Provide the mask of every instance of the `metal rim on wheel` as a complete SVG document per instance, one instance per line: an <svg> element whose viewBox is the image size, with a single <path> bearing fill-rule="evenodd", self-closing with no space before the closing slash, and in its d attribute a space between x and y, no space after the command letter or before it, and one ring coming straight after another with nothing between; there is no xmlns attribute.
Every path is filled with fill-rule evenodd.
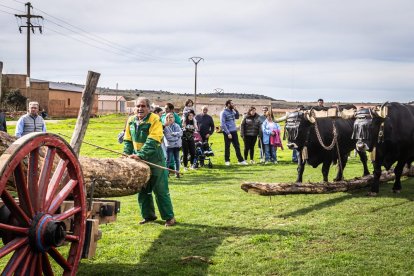
<svg viewBox="0 0 414 276"><path fill-rule="evenodd" d="M57 271L63 271L63 275L75 275L77 270L82 251L85 232L86 208L86 198L84 182L81 167L77 158L69 144L57 135L46 133L31 133L15 141L0 157L0 194L2 202L0 220L0 237L3 242L3 246L0 240L0 260L9 255L9 259L3 271L4 275L22 274L53 275ZM64 201L69 199L73 201L73 207L61 212L59 208ZM15 181L15 192L8 190L6 186L9 180ZM70 220L70 230L64 223Z"/></svg>

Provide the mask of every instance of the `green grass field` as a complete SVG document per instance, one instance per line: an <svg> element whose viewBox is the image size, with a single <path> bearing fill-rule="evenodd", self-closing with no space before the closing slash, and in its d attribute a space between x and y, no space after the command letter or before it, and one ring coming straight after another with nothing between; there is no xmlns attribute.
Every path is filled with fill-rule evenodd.
<svg viewBox="0 0 414 276"><path fill-rule="evenodd" d="M178 225L166 229L162 221L141 225L136 195L116 199L121 201L121 211L116 222L100 226L103 234L98 244L97 255L92 259L82 261L77 275L414 275L413 247L414 237L414 180L403 178L403 193L396 195L391 192L392 183L382 185L379 197L369 198L364 196L367 190L319 195L293 195L266 197L244 193L239 186L245 181L278 182L293 182L296 178L296 165L291 163L291 150L278 151L279 165L224 166L224 148L222 134L214 134L211 139L215 155L212 169L204 168L186 173L182 179L171 178L170 190ZM122 151L122 146L117 143L117 133L123 128L125 117L112 115L91 120L84 140L101 146ZM68 135L72 133L75 120L64 120L57 124L48 124L48 131ZM362 174L362 168L357 157L351 157L344 175L348 179ZM322 180L321 167L315 168L305 167L304 181L318 181ZM83 144L81 155L100 157L116 156ZM334 177L337 168L331 167L330 180ZM232 162L237 163L233 150L231 156Z"/></svg>

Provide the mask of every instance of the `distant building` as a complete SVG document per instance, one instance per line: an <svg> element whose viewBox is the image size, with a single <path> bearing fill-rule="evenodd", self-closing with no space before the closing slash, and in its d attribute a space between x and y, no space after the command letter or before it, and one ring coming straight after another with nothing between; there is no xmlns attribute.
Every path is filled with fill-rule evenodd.
<svg viewBox="0 0 414 276"><path fill-rule="evenodd" d="M99 114L118 113L123 113L127 112L126 104L126 100L123 96L111 95L98 95L98 112Z"/></svg>
<svg viewBox="0 0 414 276"><path fill-rule="evenodd" d="M40 110L44 109L50 117L76 117L79 112L81 102L82 94L84 88L83 86L66 83L62 83L35 79L30 78L30 89L27 88L27 80L26 75L20 74L2 74L2 91L5 92L11 89L19 89L21 93L31 101L35 101L39 102ZM98 112L98 95L95 94L94 105L92 109L92 115L96 115Z"/></svg>

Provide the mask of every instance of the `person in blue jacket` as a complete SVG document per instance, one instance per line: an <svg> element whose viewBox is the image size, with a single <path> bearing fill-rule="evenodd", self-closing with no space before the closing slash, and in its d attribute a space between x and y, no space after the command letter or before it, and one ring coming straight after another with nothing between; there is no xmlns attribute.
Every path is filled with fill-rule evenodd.
<svg viewBox="0 0 414 276"><path fill-rule="evenodd" d="M225 104L225 108L220 114L220 118L221 128L223 132L225 145L225 165L228 166L230 165L230 144L232 143L235 150L238 161L240 165L247 165L247 163L241 155L240 146L237 133L237 129L235 120L239 118L239 113L233 104L231 100L227 100Z"/></svg>

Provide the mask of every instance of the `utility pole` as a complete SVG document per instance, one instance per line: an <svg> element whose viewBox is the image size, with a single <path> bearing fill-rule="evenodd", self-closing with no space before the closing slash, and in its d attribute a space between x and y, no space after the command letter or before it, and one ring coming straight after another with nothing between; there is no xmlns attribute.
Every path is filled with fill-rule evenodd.
<svg viewBox="0 0 414 276"><path fill-rule="evenodd" d="M27 82L26 80L28 89L30 89L30 31L32 31L34 35L35 29L38 28L41 34L42 32L42 26L32 24L31 21L32 18L38 18L43 19L43 17L38 15L35 15L31 14L31 9L33 9L33 7L30 2L28 2L24 5L27 6L27 14L20 15L16 14L15 15L16 17L21 18L26 18L27 20L26 22L26 26L19 26L19 32L22 33L22 28L27 28Z"/></svg>
<svg viewBox="0 0 414 276"><path fill-rule="evenodd" d="M31 9L33 9L33 7L30 2L26 3L25 6L27 6L27 14L21 15L15 14L16 17L21 18L27 18L26 25L27 26L19 26L19 32L22 33L22 28L27 28L27 77L31 78L30 77L30 31L32 31L34 35L35 29L38 28L41 34L42 32L42 26L32 24L31 21L32 18L38 18L43 19L43 17L38 15L35 15L31 14Z"/></svg>
<svg viewBox="0 0 414 276"><path fill-rule="evenodd" d="M201 57L192 57L188 59L194 62L193 63L195 64L195 80L194 97L194 110L196 113L197 114L196 108L197 92L197 67L198 63L202 60L204 61L205 60Z"/></svg>

